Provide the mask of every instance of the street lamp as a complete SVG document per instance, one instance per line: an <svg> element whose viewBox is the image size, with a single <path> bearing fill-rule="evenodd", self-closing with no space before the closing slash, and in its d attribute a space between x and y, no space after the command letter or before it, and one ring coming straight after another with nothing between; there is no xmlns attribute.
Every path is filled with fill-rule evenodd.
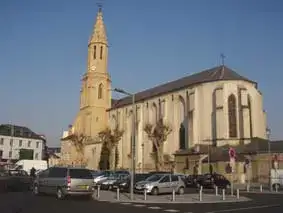
<svg viewBox="0 0 283 213"><path fill-rule="evenodd" d="M114 88L113 91L133 97L132 98L132 135L131 152L132 153L131 160L131 170L130 177L131 175L130 182L130 196L131 200L134 200L134 184L135 166L135 130L135 121L136 117L135 102L135 94L130 93L125 91L125 90L117 88Z"/></svg>
<svg viewBox="0 0 283 213"><path fill-rule="evenodd" d="M272 172L271 174L272 166L271 152L271 148L270 139L271 131L268 127L266 130L266 132L268 143L268 155L269 171L269 181L270 191L272 191L272 182L271 180L272 176L271 178Z"/></svg>

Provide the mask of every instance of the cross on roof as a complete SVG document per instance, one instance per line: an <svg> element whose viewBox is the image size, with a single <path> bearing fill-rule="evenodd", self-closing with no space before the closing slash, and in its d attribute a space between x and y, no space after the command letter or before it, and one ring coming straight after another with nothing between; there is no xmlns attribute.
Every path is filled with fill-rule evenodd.
<svg viewBox="0 0 283 213"><path fill-rule="evenodd" d="M226 57L223 53L221 54L220 55L223 67L225 64L225 59Z"/></svg>

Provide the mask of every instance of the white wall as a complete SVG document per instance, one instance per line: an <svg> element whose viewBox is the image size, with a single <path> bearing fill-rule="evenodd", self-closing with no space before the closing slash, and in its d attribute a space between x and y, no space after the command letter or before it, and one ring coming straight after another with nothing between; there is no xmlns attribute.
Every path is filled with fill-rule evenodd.
<svg viewBox="0 0 283 213"><path fill-rule="evenodd" d="M18 159L19 157L19 150L22 149L30 149L34 150L34 159L38 159L40 160L42 159L43 149L43 140L39 139L22 138L18 137L4 136L0 135L0 150L4 151L3 152L2 159ZM11 147L10 143L12 138L13 142ZM9 156L10 152L12 152L12 156L11 157ZM20 141L22 141L22 145L20 147ZM29 144L29 140L30 142L30 147ZM2 143L3 140L3 145Z"/></svg>
<svg viewBox="0 0 283 213"><path fill-rule="evenodd" d="M217 88L221 88L221 92L217 93L217 104L223 107L222 112L217 115L218 119L217 130L218 137L223 138L223 144L219 140L218 145L224 145L224 143L232 143L239 140L239 114L237 117L238 138L229 139L228 116L228 96L232 93L236 95L236 99L237 105L239 100L239 88L244 89L241 93L242 105L246 105L247 96L249 95L251 98L253 133L253 137L266 138L265 130L266 126L265 117L263 111L262 96L253 83L242 81L215 81L217 82L204 83L192 88L187 88L171 93L156 97L136 103L138 110L137 116L139 121L138 136L136 139L136 159L137 165L142 162L146 164L152 162L150 155L152 151L152 144L148 140L146 135L143 130L143 126L148 122L153 122L155 114L154 110L154 106L159 106L159 100L164 102L164 119L172 126L173 132L169 135L164 147L165 154L172 154L179 150L179 131L180 123L190 110L194 113L191 125L193 129L190 135L187 139L187 146L192 147L197 144L206 143L212 139L212 101L213 93ZM110 126L113 126L114 118L118 118L119 125L125 132L119 145L120 159L119 166L126 168L130 166L130 159L127 157L130 152L131 118L131 112L133 106L129 105L121 108L114 109L109 112L109 120ZM243 123L244 133L244 137L249 137L249 123L245 120ZM185 113L180 111L185 109Z"/></svg>

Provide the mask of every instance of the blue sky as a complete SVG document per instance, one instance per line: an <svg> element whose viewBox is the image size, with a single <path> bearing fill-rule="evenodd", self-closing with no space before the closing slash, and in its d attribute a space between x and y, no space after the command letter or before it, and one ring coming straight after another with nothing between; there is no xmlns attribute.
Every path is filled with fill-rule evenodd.
<svg viewBox="0 0 283 213"><path fill-rule="evenodd" d="M226 55L226 65L234 69L240 74L258 82L260 89L264 96L264 106L268 114L268 122L271 128L273 139L283 139L283 97L282 72L283 62L283 2L279 0L230 0L174 0L104 0L104 16L110 45L109 56L109 69L114 87L121 87L131 91L138 91L206 69L219 65L221 52ZM0 0L0 101L0 123L11 123L28 126L36 132L46 134L51 145L57 145L62 132L74 119L78 110L80 83L81 76L86 71L87 45L88 39L91 34L97 10L96 0L85 0L81 1L69 0ZM116 93L115 98L119 97Z"/></svg>

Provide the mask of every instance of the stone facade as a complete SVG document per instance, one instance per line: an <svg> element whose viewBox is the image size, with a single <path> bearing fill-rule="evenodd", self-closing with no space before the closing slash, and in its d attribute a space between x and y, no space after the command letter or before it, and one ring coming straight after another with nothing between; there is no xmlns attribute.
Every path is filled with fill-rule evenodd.
<svg viewBox="0 0 283 213"><path fill-rule="evenodd" d="M209 144L217 146L222 146L228 144L235 145L240 142L249 143L252 137L266 138L266 117L263 107L262 95L257 88L257 84L238 75L225 66L221 66L207 71L211 80L201 79L205 72L200 73L200 79L194 83L189 83L179 88L169 89L154 95L154 89L152 89L152 94L144 98L138 98L136 104L136 167L143 171L153 169L153 162L151 156L153 147L146 134L143 130L145 123L155 124L161 118L172 127L173 131L168 137L164 147L164 153L174 162L174 153L181 149L190 149L200 144ZM82 133L96 140L97 134L108 126L114 128L117 124L125 132L118 146L120 158L118 167L129 168L130 164L132 125L132 105L129 103L122 105L111 103L111 81L107 70L108 56L108 46L106 33L101 10L98 13L93 34L88 45L88 58L87 71L83 77L80 99L80 110L71 129L71 133ZM101 143L86 146L85 155L90 168L97 169L100 156ZM70 156L72 144L65 140L62 144L62 154L61 159L66 159L66 155ZM70 163L74 158L70 157L65 161ZM180 140L181 128L184 140ZM197 77L192 76L192 80ZM219 75L219 78L213 77Z"/></svg>

